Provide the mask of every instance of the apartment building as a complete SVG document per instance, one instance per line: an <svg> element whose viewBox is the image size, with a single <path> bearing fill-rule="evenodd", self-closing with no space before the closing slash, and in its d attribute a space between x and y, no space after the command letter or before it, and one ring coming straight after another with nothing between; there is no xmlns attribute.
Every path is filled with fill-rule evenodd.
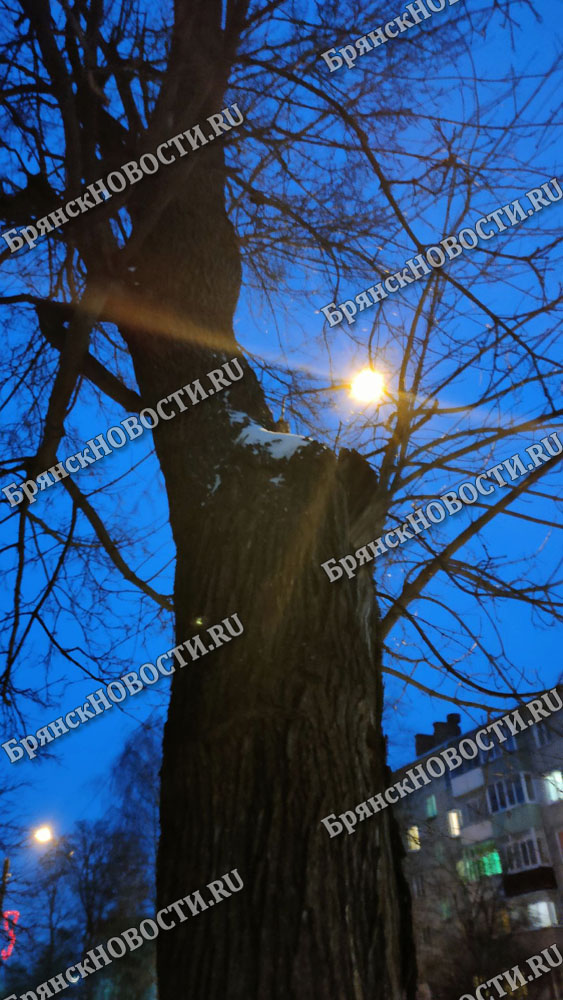
<svg viewBox="0 0 563 1000"><path fill-rule="evenodd" d="M421 997L445 998L471 992L481 982L555 943L563 952L563 711L498 744L468 761L401 800L396 809L406 851L405 871L411 887ZM473 736L480 727L461 734L459 714L449 714L445 722L434 722L434 734L418 734L415 739L416 759L394 773L394 780L399 780L407 770L443 748L457 745L462 738ZM563 1000L563 976L561 967L529 987L522 987L518 996L540 996Z"/></svg>

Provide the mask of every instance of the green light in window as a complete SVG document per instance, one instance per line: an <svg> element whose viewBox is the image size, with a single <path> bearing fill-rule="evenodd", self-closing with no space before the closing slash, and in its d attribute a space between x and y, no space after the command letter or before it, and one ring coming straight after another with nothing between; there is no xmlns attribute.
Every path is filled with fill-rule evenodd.
<svg viewBox="0 0 563 1000"><path fill-rule="evenodd" d="M427 798L426 803L426 818L432 818L436 817L437 813L437 808L436 799L435 795L432 795Z"/></svg>
<svg viewBox="0 0 563 1000"><path fill-rule="evenodd" d="M500 857L498 851L489 847L489 850L483 851L483 848L470 850L463 859L457 863L457 870L460 877L470 882L474 882L483 877L490 877L498 874L502 874L502 867Z"/></svg>
<svg viewBox="0 0 563 1000"><path fill-rule="evenodd" d="M502 874L502 868L498 851L495 850L483 856L482 861L484 874L489 877L498 874Z"/></svg>
<svg viewBox="0 0 563 1000"><path fill-rule="evenodd" d="M493 866L493 874L502 874L502 866L500 858L498 851L494 851L490 856L492 860Z"/></svg>

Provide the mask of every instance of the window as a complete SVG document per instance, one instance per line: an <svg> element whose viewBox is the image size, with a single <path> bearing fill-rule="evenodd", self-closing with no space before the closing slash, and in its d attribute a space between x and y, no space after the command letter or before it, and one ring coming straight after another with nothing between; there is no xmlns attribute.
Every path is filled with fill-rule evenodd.
<svg viewBox="0 0 563 1000"><path fill-rule="evenodd" d="M548 802L554 802L563 799L563 772L560 770L555 770L543 776L544 778L544 785Z"/></svg>
<svg viewBox="0 0 563 1000"><path fill-rule="evenodd" d="M490 877L494 875L502 874L502 867L500 857L493 841L489 841L465 850L462 860L458 862L456 866L460 877L466 881L474 882L483 877Z"/></svg>
<svg viewBox="0 0 563 1000"><path fill-rule="evenodd" d="M553 901L540 901L533 903L527 905L528 917L531 928L536 929L544 927L548 927L556 925L556 911Z"/></svg>
<svg viewBox="0 0 563 1000"><path fill-rule="evenodd" d="M550 730L543 721L535 725L534 730L534 735L537 746L541 748L551 743L552 735Z"/></svg>
<svg viewBox="0 0 563 1000"><path fill-rule="evenodd" d="M532 830L524 836L508 842L505 852L505 865L508 872L516 872L551 863L547 853L543 839L539 834Z"/></svg>
<svg viewBox="0 0 563 1000"><path fill-rule="evenodd" d="M522 853L523 862L526 867L535 866L537 863L537 854L534 842L532 839L526 841L522 841L520 845Z"/></svg>
<svg viewBox="0 0 563 1000"><path fill-rule="evenodd" d="M436 817L437 813L437 808L436 799L435 795L430 795L426 800L426 818L432 818Z"/></svg>
<svg viewBox="0 0 563 1000"><path fill-rule="evenodd" d="M494 813L510 809L516 805L537 800L533 783L530 774L511 776L493 783L488 787L487 792L490 812Z"/></svg>
<svg viewBox="0 0 563 1000"><path fill-rule="evenodd" d="M495 850L484 855L481 859L481 865L483 870L483 874L488 877L498 874L502 874L502 868L500 858L498 851Z"/></svg>
<svg viewBox="0 0 563 1000"><path fill-rule="evenodd" d="M439 908L440 914L442 920L447 920L451 918L451 903L447 900L441 900L439 904Z"/></svg>
<svg viewBox="0 0 563 1000"><path fill-rule="evenodd" d="M409 827L407 831L407 851L413 851L420 850L420 837L419 830L418 826L414 825Z"/></svg>
<svg viewBox="0 0 563 1000"><path fill-rule="evenodd" d="M461 826L461 812L456 809L448 811L448 820L449 832L452 837L456 837L460 836Z"/></svg>

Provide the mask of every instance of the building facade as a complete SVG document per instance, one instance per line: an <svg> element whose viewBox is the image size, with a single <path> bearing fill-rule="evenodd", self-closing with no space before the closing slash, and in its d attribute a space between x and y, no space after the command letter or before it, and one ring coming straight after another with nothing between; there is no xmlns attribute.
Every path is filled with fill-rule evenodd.
<svg viewBox="0 0 563 1000"><path fill-rule="evenodd" d="M411 888L421 996L444 1000L473 992L478 984L556 943L563 955L563 711L500 743L492 738L495 747L437 778L400 801L396 809L406 851L405 870ZM416 760L395 772L395 781L405 776L405 771L445 748L475 734L480 728L461 734L458 714L450 714L445 722L435 722L433 735L416 735ZM559 967L535 982L518 990L518 995L563 1000L563 969Z"/></svg>

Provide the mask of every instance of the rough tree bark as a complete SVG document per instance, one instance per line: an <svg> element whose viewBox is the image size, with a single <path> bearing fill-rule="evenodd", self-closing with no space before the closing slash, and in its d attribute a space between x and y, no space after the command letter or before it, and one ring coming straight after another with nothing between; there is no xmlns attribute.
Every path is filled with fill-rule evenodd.
<svg viewBox="0 0 563 1000"><path fill-rule="evenodd" d="M369 573L331 586L319 563L349 548L354 512L361 509L366 477L373 494L377 479L366 464L359 492L348 455L339 461L326 448L309 441L288 459L274 459L265 448L240 446L233 411L272 431L273 421L253 371L243 362L243 380L154 431L155 444L165 481L177 554L175 597L177 643L193 635L198 615L209 625L237 612L245 628L244 635L175 675L164 745L158 885L159 906L164 906L236 867L245 885L235 896L158 939L159 1000L233 1000L307 998L370 1000L412 997L414 973L409 923L410 905L399 862L402 850L389 811L363 825L355 836L331 839L319 822L326 814L348 808L386 786L387 778L381 724L382 686L377 647L377 611ZM142 399L147 406L238 354L232 323L241 280L238 244L225 210L223 156L219 141L197 151L182 183L137 255L129 258L129 278L108 301L132 355ZM145 189L131 208L134 236L151 193Z"/></svg>

